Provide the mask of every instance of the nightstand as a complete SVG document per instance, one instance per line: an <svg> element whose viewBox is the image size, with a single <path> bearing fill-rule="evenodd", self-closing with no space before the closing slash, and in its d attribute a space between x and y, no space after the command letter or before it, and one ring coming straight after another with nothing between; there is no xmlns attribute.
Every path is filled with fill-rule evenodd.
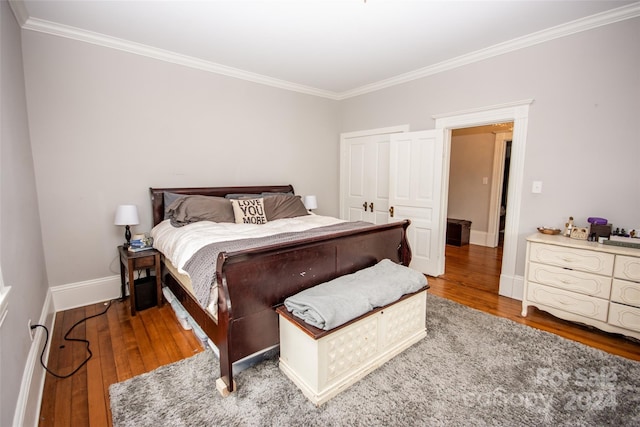
<svg viewBox="0 0 640 427"><path fill-rule="evenodd" d="M126 284L125 273L125 269L128 273L128 278L130 301L131 315L136 316L136 296L134 274L135 271L145 269L147 277L151 277L150 272L151 268L155 268L155 281L157 296L157 301L158 305L162 305L161 273L160 252L154 249L151 249L138 252L131 252L122 246L118 246L120 258L121 286L122 284L121 295L123 300L125 297L125 288Z"/></svg>

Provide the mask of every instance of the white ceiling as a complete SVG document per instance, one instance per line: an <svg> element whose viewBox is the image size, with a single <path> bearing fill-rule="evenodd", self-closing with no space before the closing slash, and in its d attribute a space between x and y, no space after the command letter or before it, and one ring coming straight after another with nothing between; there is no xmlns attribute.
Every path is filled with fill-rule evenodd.
<svg viewBox="0 0 640 427"><path fill-rule="evenodd" d="M162 1L151 0L107 1L11 0L11 5L23 28L74 38L271 85L338 99L381 88L592 27L640 15L640 2L610 0L606 1L458 1L344 0L246 1L240 0L194 1L184 0Z"/></svg>

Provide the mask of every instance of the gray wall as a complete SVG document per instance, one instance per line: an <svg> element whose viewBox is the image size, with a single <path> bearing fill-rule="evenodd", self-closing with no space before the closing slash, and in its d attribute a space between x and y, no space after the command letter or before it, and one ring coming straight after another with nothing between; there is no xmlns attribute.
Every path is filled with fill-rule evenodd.
<svg viewBox="0 0 640 427"><path fill-rule="evenodd" d="M459 135L452 135L451 142L450 169L447 213L447 217L451 218L468 220L472 222L471 229L477 231L488 232L489 211L495 138L495 133L471 133ZM483 177L487 178L488 184L483 184Z"/></svg>
<svg viewBox="0 0 640 427"><path fill-rule="evenodd" d="M0 330L0 426L12 426L14 413L26 360L31 346L31 342L27 325L29 319L39 322L48 288L45 266L31 148L30 146L21 49L20 30L7 2L2 0L0 4L0 41L1 45L0 96L0 206L1 264L5 285L11 286L7 316Z"/></svg>
<svg viewBox="0 0 640 427"><path fill-rule="evenodd" d="M562 227L569 216L576 218L576 224L586 224L586 217L593 216L607 217L614 225L640 229L640 177L638 165L640 158L640 51L640 19L636 18L565 37L404 84L346 100L341 103L342 132L347 132L409 123L412 130L432 129L436 123L431 116L533 98L534 102L530 108L524 172L516 274L523 275L525 238L540 225ZM530 193L532 180L543 181L543 192L539 195Z"/></svg>
<svg viewBox="0 0 640 427"><path fill-rule="evenodd" d="M124 240L123 228L112 225L117 205L132 203L138 206L142 222L134 231L148 231L152 227L148 187L212 186L259 184L293 184L298 194L317 194L320 213L338 215L338 102L265 86L64 38L28 31L22 33L30 124L48 275L51 287L109 276L117 273L116 246Z"/></svg>
<svg viewBox="0 0 640 427"><path fill-rule="evenodd" d="M28 31L23 33L23 43L30 126L49 283L54 286L117 274L114 246L121 241L122 230L111 225L115 207L122 203L137 203L144 222L134 230L143 232L151 228L147 187L160 186L248 184L258 182L291 182L301 194L317 193L320 203L319 213L338 215L338 133L410 123L412 131L434 127L433 115L532 98L526 150L519 249L524 249L524 238L540 225L560 226L572 215L582 225L588 216L602 216L626 228L639 228L638 207L639 180L635 165L640 156L638 144L640 103L640 52L635 42L640 36L640 19L636 18L565 37L401 85L337 102L255 84L72 40ZM90 242L72 258L64 250L73 242ZM543 194L530 194L531 180L543 180ZM518 273L524 272L522 256Z"/></svg>
<svg viewBox="0 0 640 427"><path fill-rule="evenodd" d="M519 273L523 272L524 237L540 225L559 226L572 214L579 225L592 215L608 217L615 225L639 228L640 92L640 19L636 18L556 40L387 89L338 102L267 87L72 40L24 30L22 46L26 84L26 106L21 62L20 33L5 0L1 1L2 22L1 208L2 267L6 283L13 287L7 319L2 329L0 362L2 402L0 425L10 425L28 347L27 319L39 317L47 287L116 275L115 246L122 241L122 229L111 225L117 204L136 203L143 221L134 231L150 229L149 186L236 185L263 183L292 183L300 194L318 194L320 214L338 215L338 149L340 133L409 123L413 131L434 127L432 115L533 98L528 129L519 240ZM544 182L543 194L530 194L531 180Z"/></svg>

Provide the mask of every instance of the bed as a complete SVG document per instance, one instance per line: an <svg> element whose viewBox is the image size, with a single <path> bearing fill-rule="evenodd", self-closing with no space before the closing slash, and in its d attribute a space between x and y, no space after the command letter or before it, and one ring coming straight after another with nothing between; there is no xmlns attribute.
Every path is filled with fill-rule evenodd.
<svg viewBox="0 0 640 427"><path fill-rule="evenodd" d="M202 304L189 288L181 282L180 275L166 258L162 255L162 280L216 346L220 357L220 376L216 383L221 394L234 392L233 363L279 344L278 316L275 309L282 304L285 298L303 290L332 279L373 265L383 259L389 259L397 263L408 266L411 259L411 253L406 236L409 220L399 222L381 225L366 224L352 230L344 230L282 243L218 253L215 268L215 281L217 286L216 311L215 315ZM197 195L223 197L232 194L295 194L292 185L269 186L174 188L150 188L154 228L165 221L165 195Z"/></svg>

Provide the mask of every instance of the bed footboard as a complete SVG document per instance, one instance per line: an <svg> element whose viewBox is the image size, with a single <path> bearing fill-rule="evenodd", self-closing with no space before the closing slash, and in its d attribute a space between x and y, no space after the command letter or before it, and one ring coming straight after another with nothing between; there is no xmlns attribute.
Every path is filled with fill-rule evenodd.
<svg viewBox="0 0 640 427"><path fill-rule="evenodd" d="M219 289L218 312L218 327L223 331L215 342L220 351L221 378L230 393L234 388L232 366L234 362L279 343L278 316L274 309L283 303L285 298L310 287L373 265L385 258L408 266L412 256L406 237L406 230L410 222L406 220L402 222L374 226L296 242L291 244L259 248L219 254L217 265L217 277Z"/></svg>
<svg viewBox="0 0 640 427"><path fill-rule="evenodd" d="M278 316L275 310L286 298L302 290L343 275L368 267L385 258L408 266L411 260L411 253L406 236L409 220L401 222L379 225L312 238L283 245L220 254L217 264L218 304L218 315L217 320L198 303L193 295L188 291L163 266L163 279L186 309L218 348L220 352L220 388L226 387L227 393L234 390L232 366L234 362L278 344L279 338ZM268 185L264 186L218 187L150 188L154 226L163 221L166 207L164 197L166 192L187 195L195 194L222 197L232 193L253 194L274 193L295 193L292 185Z"/></svg>

